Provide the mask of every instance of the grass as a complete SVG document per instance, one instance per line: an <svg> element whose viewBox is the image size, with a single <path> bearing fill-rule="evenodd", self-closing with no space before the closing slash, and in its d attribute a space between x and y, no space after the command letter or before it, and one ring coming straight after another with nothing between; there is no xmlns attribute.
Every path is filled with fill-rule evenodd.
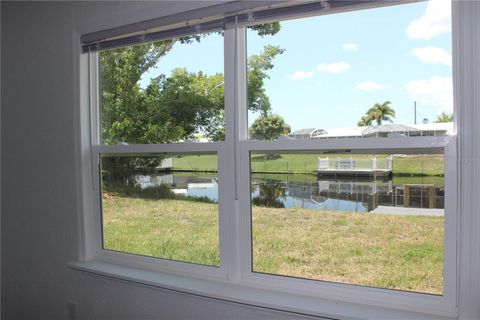
<svg viewBox="0 0 480 320"><path fill-rule="evenodd" d="M443 273L443 218L349 213L317 211L304 209L280 209L253 207L253 249L254 271L297 277L385 288L442 294Z"/></svg>
<svg viewBox="0 0 480 320"><path fill-rule="evenodd" d="M445 183L444 178L439 176L428 176L414 177L398 176L394 176L393 179L393 185L417 184L432 184L437 187L444 187Z"/></svg>
<svg viewBox="0 0 480 320"><path fill-rule="evenodd" d="M174 158L173 163L174 168L178 170L182 170L205 171L218 171L218 159L217 155L190 155Z"/></svg>
<svg viewBox="0 0 480 320"><path fill-rule="evenodd" d="M264 154L253 154L251 158L251 168L253 172L277 172L300 173L310 173L315 172L318 167L318 158L325 155L311 154L282 154L280 158L272 160L265 160ZM394 157L393 164L393 171L394 175L403 176L421 175L428 176L428 175L435 176L443 175L444 171L444 165L443 156L439 155L409 155L404 157ZM202 155L200 156L185 156L174 159L174 169L183 170L212 171L217 170L217 155ZM342 154L330 156L330 158L348 158L353 157L354 159L368 161L371 157L376 156L379 160L388 156L386 155L361 155Z"/></svg>
<svg viewBox="0 0 480 320"><path fill-rule="evenodd" d="M340 212L318 211L297 208L287 209L275 209L253 206L253 271L321 280L438 294L442 294L443 264L443 218L344 213ZM104 194L103 215L104 245L106 249L214 266L219 266L218 219L218 205L214 204L168 199L156 200L127 197L112 193Z"/></svg>
<svg viewBox="0 0 480 320"><path fill-rule="evenodd" d="M104 245L106 249L168 259L214 266L219 266L218 219L218 205L205 203L168 199L156 200L126 197L115 194L106 194L103 201L103 227Z"/></svg>
<svg viewBox="0 0 480 320"><path fill-rule="evenodd" d="M394 158L393 163L393 173L397 175L444 175L444 160L442 155L410 155L403 158Z"/></svg>

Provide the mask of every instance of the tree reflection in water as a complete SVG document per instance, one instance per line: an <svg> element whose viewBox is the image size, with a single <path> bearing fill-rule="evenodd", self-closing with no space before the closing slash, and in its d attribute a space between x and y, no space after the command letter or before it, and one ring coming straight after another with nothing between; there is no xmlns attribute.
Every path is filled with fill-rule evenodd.
<svg viewBox="0 0 480 320"><path fill-rule="evenodd" d="M283 183L276 183L268 182L266 183L262 183L257 185L259 192L259 196L252 199L252 203L255 205L260 206L278 208L284 208L285 206L283 202L277 199L280 198L284 198L286 195L286 191L285 187Z"/></svg>

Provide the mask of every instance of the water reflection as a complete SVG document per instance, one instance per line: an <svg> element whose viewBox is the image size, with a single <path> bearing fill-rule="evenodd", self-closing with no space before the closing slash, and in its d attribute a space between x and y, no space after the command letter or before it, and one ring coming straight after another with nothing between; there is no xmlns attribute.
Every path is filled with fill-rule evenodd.
<svg viewBox="0 0 480 320"><path fill-rule="evenodd" d="M257 185L258 192L255 194L256 196L252 198L252 203L255 205L268 207L279 208L285 208L285 204L280 200L285 198L287 192L285 187L282 183L272 182L268 182L266 183L262 183Z"/></svg>
<svg viewBox="0 0 480 320"><path fill-rule="evenodd" d="M439 215L443 214L444 202L444 182L442 177L406 177L390 179L369 180L355 179L325 179L319 180L315 175L303 174L285 174L273 175L253 174L251 181L251 197L253 205L277 208L288 208L297 207L318 210L325 210L359 212L369 212L373 211L382 213L383 208L407 208L403 213L408 214L408 208L429 209L423 214L432 214ZM140 176L136 179L142 188L161 185L168 185L175 194L198 197L206 197L214 202L218 202L218 180L216 175L191 172L176 172L166 174L147 176Z"/></svg>
<svg viewBox="0 0 480 320"><path fill-rule="evenodd" d="M423 178L402 179L400 184L395 184L396 181L391 179L377 180L346 179L316 180L306 175L302 177L295 175L281 175L277 177L257 175L253 175L252 179L253 199L260 194L259 190L265 186L274 184L285 191L284 196L277 199L283 203L285 208L297 207L321 210L328 210L362 212L369 212L383 206L394 207L434 209L444 209L444 193L443 178L436 179L435 183Z"/></svg>
<svg viewBox="0 0 480 320"><path fill-rule="evenodd" d="M218 202L218 179L216 175L202 174L191 172L193 173L174 173L144 176L137 176L137 182L142 189L156 186L165 185L169 186L174 193L178 195L197 197L206 197L214 202Z"/></svg>

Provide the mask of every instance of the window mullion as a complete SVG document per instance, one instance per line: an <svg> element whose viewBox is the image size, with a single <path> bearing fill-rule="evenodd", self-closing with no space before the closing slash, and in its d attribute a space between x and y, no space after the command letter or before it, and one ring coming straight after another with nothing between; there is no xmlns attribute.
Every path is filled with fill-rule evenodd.
<svg viewBox="0 0 480 320"><path fill-rule="evenodd" d="M456 304L457 288L456 284L457 264L457 245L456 236L458 229L458 210L459 206L457 192L458 169L457 166L457 139L455 138L444 148L444 155L445 201L445 213L444 250L444 296L447 302L453 308L457 308Z"/></svg>
<svg viewBox="0 0 480 320"><path fill-rule="evenodd" d="M227 211L228 217L228 235L225 246L229 252L226 257L227 273L229 280L235 282L239 281L241 270L240 266L241 256L239 250L239 246L240 238L243 237L238 228L239 222L238 197L239 181L242 180L239 169L239 141L246 138L247 127L246 94L246 63L245 32L244 28L226 29L224 33L225 41L225 125L226 130L225 143L225 157L220 161L225 161L225 170L223 174L224 187L222 187L224 194L223 202L228 203Z"/></svg>
<svg viewBox="0 0 480 320"><path fill-rule="evenodd" d="M235 181L236 216L236 229L239 234L236 246L239 262L236 267L240 270L240 275L243 280L243 275L251 270L251 254L250 237L251 233L249 228L250 214L249 208L250 198L249 188L245 187L250 185L249 153L244 153L241 145L241 141L248 141L248 98L247 85L248 81L247 72L246 27L241 27L236 29L236 59L235 63L236 67L236 86L237 94L235 116L236 114L235 163L235 167L236 177ZM243 192L248 189L247 193Z"/></svg>

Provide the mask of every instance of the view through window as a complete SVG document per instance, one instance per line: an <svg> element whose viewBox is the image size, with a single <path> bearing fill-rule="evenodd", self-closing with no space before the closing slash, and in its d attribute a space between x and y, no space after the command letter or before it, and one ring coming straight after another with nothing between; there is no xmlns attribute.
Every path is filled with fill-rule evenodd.
<svg viewBox="0 0 480 320"><path fill-rule="evenodd" d="M166 40L150 44L145 44L103 51L99 55L101 143L113 149L120 146L203 143L204 147L202 152L194 154L186 146L185 153L152 152L144 153L99 154L101 163L103 249L114 251L218 267L220 262L218 191L218 159L216 147L211 143L224 140L225 128L224 111L223 37L219 32L209 33ZM192 59L191 51L200 54L209 54L209 59Z"/></svg>
<svg viewBox="0 0 480 320"><path fill-rule="evenodd" d="M251 239L251 273L286 278L290 277L442 295L444 291L445 252L446 162L443 147L454 134L453 117L450 2L440 0L420 2L249 26L246 30L246 73L248 118L238 119L236 125L248 122L248 137L241 137L234 142L247 151L243 154L223 152L230 143L224 136L239 128L226 122L225 91L242 92L224 76L224 30L99 52L100 138L97 154L100 162L103 248L107 250L216 267L222 266L222 234L229 236L219 222L223 213L234 216L236 205L222 200L222 190L231 190L237 185L249 186L244 203L248 209L238 215L250 218L251 232L238 235L242 239ZM234 163L247 154L250 174L242 175ZM230 163L237 181L232 181L222 169L222 163ZM398 141L411 141L409 152L396 152ZM429 139L429 152L420 151L420 139ZM355 150L356 142L369 146L368 151ZM335 147L346 141L353 147L347 150ZM328 152L315 147L330 141ZM294 147L307 141L304 151Z"/></svg>
<svg viewBox="0 0 480 320"><path fill-rule="evenodd" d="M444 196L443 155L422 155L347 154L325 155L298 153L255 153L251 154L252 241L253 271L272 274L378 287L441 294L443 289L444 215L445 200Z"/></svg>
<svg viewBox="0 0 480 320"><path fill-rule="evenodd" d="M153 156L104 156L101 160L102 169L103 239L105 249L154 257L215 266L219 266L220 260L218 229L218 179L217 156L213 154L192 155L162 154ZM153 166L155 171L150 170Z"/></svg>
<svg viewBox="0 0 480 320"><path fill-rule="evenodd" d="M443 154L399 154L394 152L333 154L271 151L252 151L250 156L252 235L252 268L254 272L436 294L443 294L445 187L445 171ZM389 137L392 149L398 139L413 139L417 137L448 137L453 135L453 103L450 19L450 3L446 1L425 2L287 21L281 22L281 31L271 39L261 38L250 29L247 34L248 56L254 55L267 48L273 57L273 67L265 84L266 106L257 112L249 112L249 140L283 141L287 147L297 141L355 141Z"/></svg>

